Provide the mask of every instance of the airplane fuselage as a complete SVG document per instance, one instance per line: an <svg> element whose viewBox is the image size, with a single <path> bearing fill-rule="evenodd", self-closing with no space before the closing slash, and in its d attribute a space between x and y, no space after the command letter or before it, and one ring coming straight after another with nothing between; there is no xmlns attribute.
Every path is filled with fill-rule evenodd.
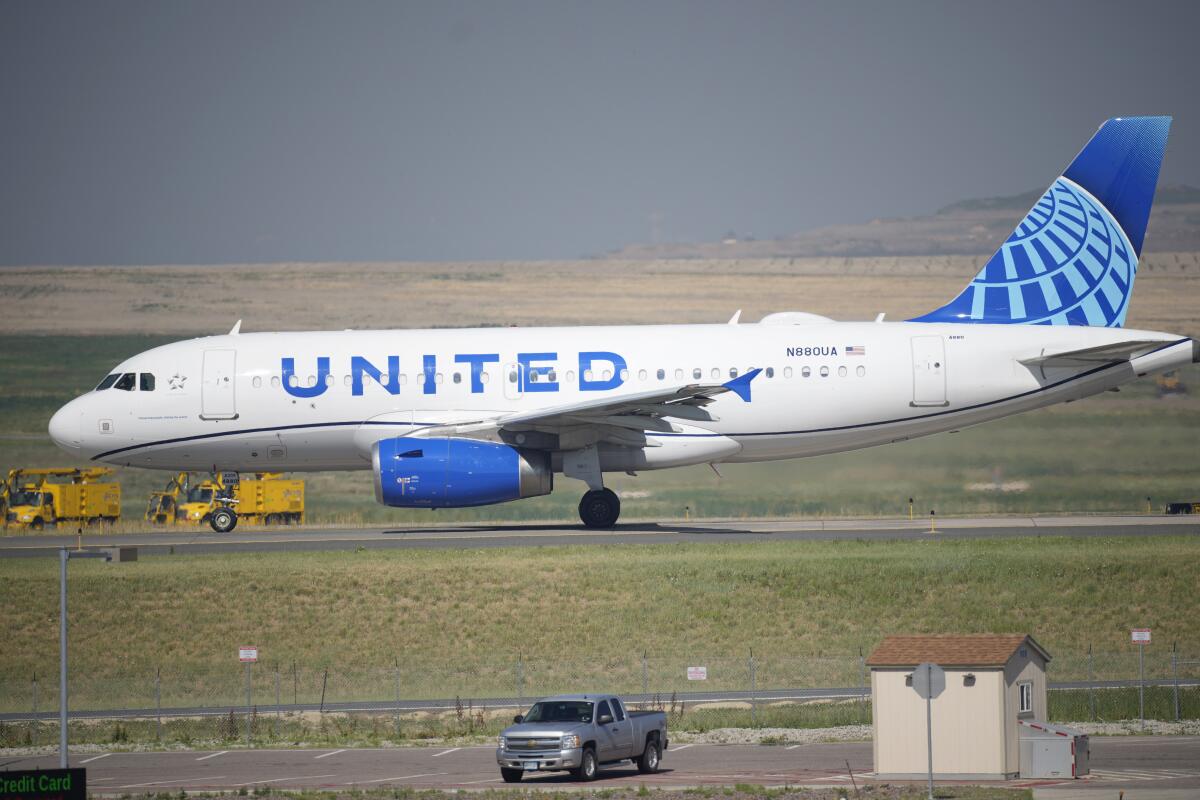
<svg viewBox="0 0 1200 800"><path fill-rule="evenodd" d="M300 471L370 469L372 443L425 428L675 386L724 383L757 367L748 402L731 393L719 396L707 409L712 419L674 419L667 430L645 432L646 447L601 446L601 467L607 471L794 458L862 448L951 430L1096 393L1194 360L1193 340L1170 334L1116 328L868 322L812 322L805 324L692 325L265 333L208 337L169 344L132 357L112 370L114 375L139 375L132 389L109 388L76 398L55 416L50 433L60 445L86 460L166 470ZM1083 350L1133 340L1160 342L1132 360L1054 367L1022 364L1045 353ZM535 426L510 434L509 443L563 452L589 443L560 428L551 443ZM154 389L146 391L141 375L151 375Z"/></svg>

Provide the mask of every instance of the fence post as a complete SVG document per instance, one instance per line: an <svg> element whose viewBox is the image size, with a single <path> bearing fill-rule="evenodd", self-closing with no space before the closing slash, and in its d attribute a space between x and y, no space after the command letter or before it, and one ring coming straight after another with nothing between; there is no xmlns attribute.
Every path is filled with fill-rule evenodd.
<svg viewBox="0 0 1200 800"><path fill-rule="evenodd" d="M161 698L161 667L156 667L155 686L156 730L157 739L161 744L162 738L162 721Z"/></svg>
<svg viewBox="0 0 1200 800"><path fill-rule="evenodd" d="M298 706L298 674L296 662L294 660L292 665L293 681L293 706Z"/></svg>
<svg viewBox="0 0 1200 800"><path fill-rule="evenodd" d="M395 712L395 718L394 722L397 740L401 734L401 711L400 707L401 699L401 683L400 668L397 658L395 661L395 699L396 703Z"/></svg>
<svg viewBox="0 0 1200 800"><path fill-rule="evenodd" d="M645 651L644 652L641 660L642 674L642 687L643 701L645 701L648 695L648 670L647 655Z"/></svg>
<svg viewBox="0 0 1200 800"><path fill-rule="evenodd" d="M1089 642L1088 651L1088 685L1089 699L1090 719L1095 722L1096 718L1094 672L1094 658L1092 644Z"/></svg>
<svg viewBox="0 0 1200 800"><path fill-rule="evenodd" d="M39 694L39 685L36 673L32 675L32 701L33 723L33 732L32 739L34 747L39 744L40 734L40 720L38 716Z"/></svg>
<svg viewBox="0 0 1200 800"><path fill-rule="evenodd" d="M865 702L868 691L866 679L865 660L862 649L860 646L858 654L858 659L860 678L859 682L861 687L860 700L860 706L865 706Z"/></svg>
<svg viewBox="0 0 1200 800"><path fill-rule="evenodd" d="M323 675L322 687L320 701L320 713L324 714L324 705L326 692L328 673L328 667L325 667Z"/></svg>
<svg viewBox="0 0 1200 800"><path fill-rule="evenodd" d="M523 655L519 652L516 667L516 683L518 706L523 707L524 672Z"/></svg>
<svg viewBox="0 0 1200 800"><path fill-rule="evenodd" d="M1173 642L1172 649L1173 696L1174 700L1174 717L1177 722L1180 720L1180 709L1179 690L1178 667L1177 642Z"/></svg>
<svg viewBox="0 0 1200 800"><path fill-rule="evenodd" d="M278 738L279 724L282 714L280 684L280 673L278 667L278 662L275 662L274 679L276 714L273 729L273 736Z"/></svg>
<svg viewBox="0 0 1200 800"><path fill-rule="evenodd" d="M752 727L757 727L757 716L756 712L757 708L756 691L756 667L752 649L751 647L749 658L749 672L751 699L751 705Z"/></svg>

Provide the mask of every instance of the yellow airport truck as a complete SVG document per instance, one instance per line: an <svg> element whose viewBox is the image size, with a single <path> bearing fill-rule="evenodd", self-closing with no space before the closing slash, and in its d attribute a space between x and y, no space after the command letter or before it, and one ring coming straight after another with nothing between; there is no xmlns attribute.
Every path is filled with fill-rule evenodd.
<svg viewBox="0 0 1200 800"><path fill-rule="evenodd" d="M152 493L148 501L147 508L144 515L145 521L157 524L175 524L178 501L181 494L186 494L189 480L189 472L180 472L168 482L165 490Z"/></svg>
<svg viewBox="0 0 1200 800"><path fill-rule="evenodd" d="M121 492L119 483L100 481L112 475L112 468L97 468L19 469L10 471L5 484L4 525L35 530L66 523L92 524L117 522L121 512Z"/></svg>
<svg viewBox="0 0 1200 800"><path fill-rule="evenodd" d="M166 492L157 494L168 495L167 499L157 501L174 506L174 523L179 524L209 524L219 532L225 532L242 520L250 524L303 524L305 511L305 484L303 480L285 479L278 473L256 473L250 478L231 473L218 474L193 484L188 484L186 473L182 473L169 484ZM156 502L152 496L151 506Z"/></svg>

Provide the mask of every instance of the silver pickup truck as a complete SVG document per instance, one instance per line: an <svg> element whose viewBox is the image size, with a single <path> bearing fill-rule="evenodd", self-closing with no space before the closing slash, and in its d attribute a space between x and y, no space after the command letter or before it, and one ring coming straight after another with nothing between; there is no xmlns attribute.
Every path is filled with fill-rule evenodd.
<svg viewBox="0 0 1200 800"><path fill-rule="evenodd" d="M505 729L500 736L496 756L504 782L519 782L524 774L546 771L570 771L577 780L589 781L595 778L601 765L632 759L642 773L658 772L662 754L668 746L665 714L660 711L631 711L616 696L580 694L551 697L535 702L527 713L514 718L514 725Z"/></svg>

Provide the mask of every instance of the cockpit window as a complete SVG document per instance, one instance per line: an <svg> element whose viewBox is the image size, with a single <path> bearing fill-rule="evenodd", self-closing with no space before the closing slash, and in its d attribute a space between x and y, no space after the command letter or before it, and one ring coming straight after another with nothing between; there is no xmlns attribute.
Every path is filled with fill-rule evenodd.
<svg viewBox="0 0 1200 800"><path fill-rule="evenodd" d="M155 387L155 375L148 373L140 373L140 391L154 391Z"/></svg>
<svg viewBox="0 0 1200 800"><path fill-rule="evenodd" d="M114 373L105 377L96 388L96 391L99 391L109 389L117 380L121 375Z"/></svg>
<svg viewBox="0 0 1200 800"><path fill-rule="evenodd" d="M113 387L118 390L131 391L135 388L136 377L135 373L125 373L117 380Z"/></svg>

